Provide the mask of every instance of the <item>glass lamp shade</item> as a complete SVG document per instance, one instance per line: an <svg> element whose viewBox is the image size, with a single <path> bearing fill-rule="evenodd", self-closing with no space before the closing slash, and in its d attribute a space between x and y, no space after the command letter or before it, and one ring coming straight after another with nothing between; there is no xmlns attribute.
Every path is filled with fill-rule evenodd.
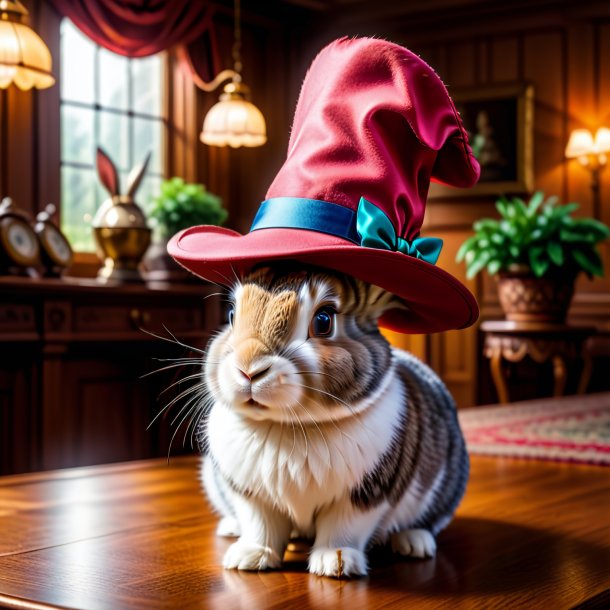
<svg viewBox="0 0 610 610"><path fill-rule="evenodd" d="M602 127L597 130L594 144L595 148L595 152L600 153L605 153L610 152L610 128Z"/></svg>
<svg viewBox="0 0 610 610"><path fill-rule="evenodd" d="M0 88L6 88L12 83L23 90L28 90L34 87L40 89L48 88L55 83L55 79L51 73L52 63L51 53L42 39L27 25L20 21L27 15L27 11L18 3L8 2L0 2L0 9L2 16L0 23ZM20 12L12 13L18 7Z"/></svg>
<svg viewBox="0 0 610 610"><path fill-rule="evenodd" d="M240 83L231 83L225 86L224 92L220 97L220 101L211 108L205 117L200 138L203 143L215 146L229 146L235 148L243 146L248 147L256 147L265 144L267 140L265 119L259 109L245 98L246 87Z"/></svg>
<svg viewBox="0 0 610 610"><path fill-rule="evenodd" d="M590 131L586 129L577 129L572 131L565 152L565 156L568 158L576 158L588 155L594 151L594 142L593 137Z"/></svg>

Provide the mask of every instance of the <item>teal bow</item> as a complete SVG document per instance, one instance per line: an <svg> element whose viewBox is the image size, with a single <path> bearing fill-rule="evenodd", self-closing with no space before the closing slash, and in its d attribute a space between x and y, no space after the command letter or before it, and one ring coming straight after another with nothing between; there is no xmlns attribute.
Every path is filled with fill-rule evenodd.
<svg viewBox="0 0 610 610"><path fill-rule="evenodd" d="M392 223L387 215L379 208L361 196L357 212L357 231L361 240L361 246L396 251L425 261L432 264L436 263L440 254L443 243L442 239L431 237L419 237L410 242L398 236Z"/></svg>

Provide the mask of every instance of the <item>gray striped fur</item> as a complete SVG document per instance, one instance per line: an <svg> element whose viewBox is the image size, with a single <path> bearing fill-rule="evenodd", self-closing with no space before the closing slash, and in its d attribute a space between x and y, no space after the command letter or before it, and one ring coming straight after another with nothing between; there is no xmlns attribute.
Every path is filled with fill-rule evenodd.
<svg viewBox="0 0 610 610"><path fill-rule="evenodd" d="M409 486L415 478L423 489L430 488L442 464L446 468L442 481L436 488L433 500L426 511L413 523L405 523L402 527L427 529L436 535L451 517L464 493L469 473L469 459L457 417L455 403L442 382L432 370L415 357L402 351L395 350L396 369L404 388L404 407L402 416L396 427L392 445L367 475L360 485L351 491L352 503L363 508L370 508L387 499L391 505L396 505L405 493L409 492Z"/></svg>

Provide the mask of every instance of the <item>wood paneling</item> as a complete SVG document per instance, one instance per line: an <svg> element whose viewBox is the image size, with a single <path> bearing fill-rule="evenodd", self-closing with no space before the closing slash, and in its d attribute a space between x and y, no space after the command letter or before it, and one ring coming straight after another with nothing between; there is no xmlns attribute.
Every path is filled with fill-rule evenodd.
<svg viewBox="0 0 610 610"><path fill-rule="evenodd" d="M566 162L563 151L572 128L585 126L594 129L600 125L610 125L610 4L592 1L490 3L476 1L447 4L434 1L420 5L393 2L377 7L361 4L353 6L348 14L335 13L336 22L327 26L326 39L330 41L336 33L351 35L369 32L404 44L419 54L434 67L449 88L491 85L497 83L527 81L534 86L534 157L535 187L557 195L564 201L579 201L581 206L580 214L597 214L605 223L610 223L610 170L602 173L602 204L599 210L594 210L589 175L576 161ZM476 328L429 337L425 352L428 360L444 379L461 405L473 404L484 395L485 363L480 360L480 339ZM453 262L459 244L470 234L472 221L483 216L496 216L492 197L473 199L466 192L459 201L429 201L424 233L442 237L446 243L438 264L461 279L464 274L463 266ZM604 279L592 281L580 277L571 318L581 323L594 324L604 332L596 341L598 370L607 365L610 355L610 271ZM500 316L494 279L484 276L471 284L481 306L483 319ZM606 269L610 270L610 247L602 246ZM408 348L414 341L410 339L400 344Z"/></svg>
<svg viewBox="0 0 610 610"><path fill-rule="evenodd" d="M198 176L215 192L221 195L229 212L228 226L241 232L247 232L260 203L286 156L290 126L296 98L290 94L290 71L292 67L286 59L292 46L298 47L300 39L299 26L292 23L290 17L283 23L277 20L278 16L266 15L264 7L258 7L259 16L244 13L243 46L244 81L252 90L251 98L266 118L268 143L258 148L241 148L237 149L208 147L198 144ZM220 55L223 67L231 67L232 17L230 13L218 15L215 20ZM197 91L197 125L200 127L209 108L217 101L219 93L206 93Z"/></svg>
<svg viewBox="0 0 610 610"><path fill-rule="evenodd" d="M47 363L59 377L60 400L48 401L45 411L45 434L43 440L43 462L42 467L46 469L71 464L90 465L145 457L153 452L153 434L146 431L146 426L153 416L154 403L151 403L150 386L133 382L146 368L141 354L132 348L88 345L85 349L76 349Z"/></svg>
<svg viewBox="0 0 610 610"><path fill-rule="evenodd" d="M551 33L533 34L526 37L523 44L524 79L535 84L534 129L534 164L535 186L550 194L554 192L563 196L565 167L564 152L567 141L564 125L565 121L564 94L566 84L562 76L564 68L562 37L560 33ZM552 62L549 66L549 58Z"/></svg>
<svg viewBox="0 0 610 610"><path fill-rule="evenodd" d="M169 423L186 403L179 401L147 431L147 427L161 408L194 382L184 382L162 394L176 379L192 374L197 368L178 369L171 367L159 375L143 376L174 363L177 357L194 356L195 367L201 367L201 357L182 346L154 339L149 332L169 338L167 329L200 350L204 346L210 331L219 325L218 300L204 298L215 290L206 285L176 285L153 289L137 285L108 287L92 282L68 280L39 280L0 278L0 474L132 459L166 454L175 428ZM184 425L172 452L181 452L182 438L187 429Z"/></svg>
<svg viewBox="0 0 610 610"><path fill-rule="evenodd" d="M0 372L0 473L29 471L35 469L39 466L35 458L39 441L39 421L35 407L38 400L38 378L39 362L37 358L33 358L30 349L23 345L1 346L0 350L5 352L0 358L1 365ZM31 446L35 451L30 451Z"/></svg>
<svg viewBox="0 0 610 610"><path fill-rule="evenodd" d="M517 38L513 36L489 40L488 44L491 51L491 58L489 64L489 69L485 75L487 82L515 82L519 80L519 53L518 55L519 42Z"/></svg>
<svg viewBox="0 0 610 610"><path fill-rule="evenodd" d="M475 41L468 41L464 42L459 42L448 45L447 53L448 59L447 74L452 75L449 81L452 87L459 87L473 85L476 81L477 75L476 68L477 70L476 53L477 50Z"/></svg>

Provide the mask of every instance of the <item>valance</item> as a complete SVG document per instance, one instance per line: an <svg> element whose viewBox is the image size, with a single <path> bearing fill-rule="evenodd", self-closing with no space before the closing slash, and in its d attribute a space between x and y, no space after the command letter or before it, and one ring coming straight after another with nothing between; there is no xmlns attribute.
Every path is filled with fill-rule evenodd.
<svg viewBox="0 0 610 610"><path fill-rule="evenodd" d="M209 80L217 70L217 63L214 39L210 34L212 30L213 9L206 0L50 0L60 14L71 19L75 25L97 44L115 53L134 58L149 56L176 46L182 46L188 67L205 80Z"/></svg>

